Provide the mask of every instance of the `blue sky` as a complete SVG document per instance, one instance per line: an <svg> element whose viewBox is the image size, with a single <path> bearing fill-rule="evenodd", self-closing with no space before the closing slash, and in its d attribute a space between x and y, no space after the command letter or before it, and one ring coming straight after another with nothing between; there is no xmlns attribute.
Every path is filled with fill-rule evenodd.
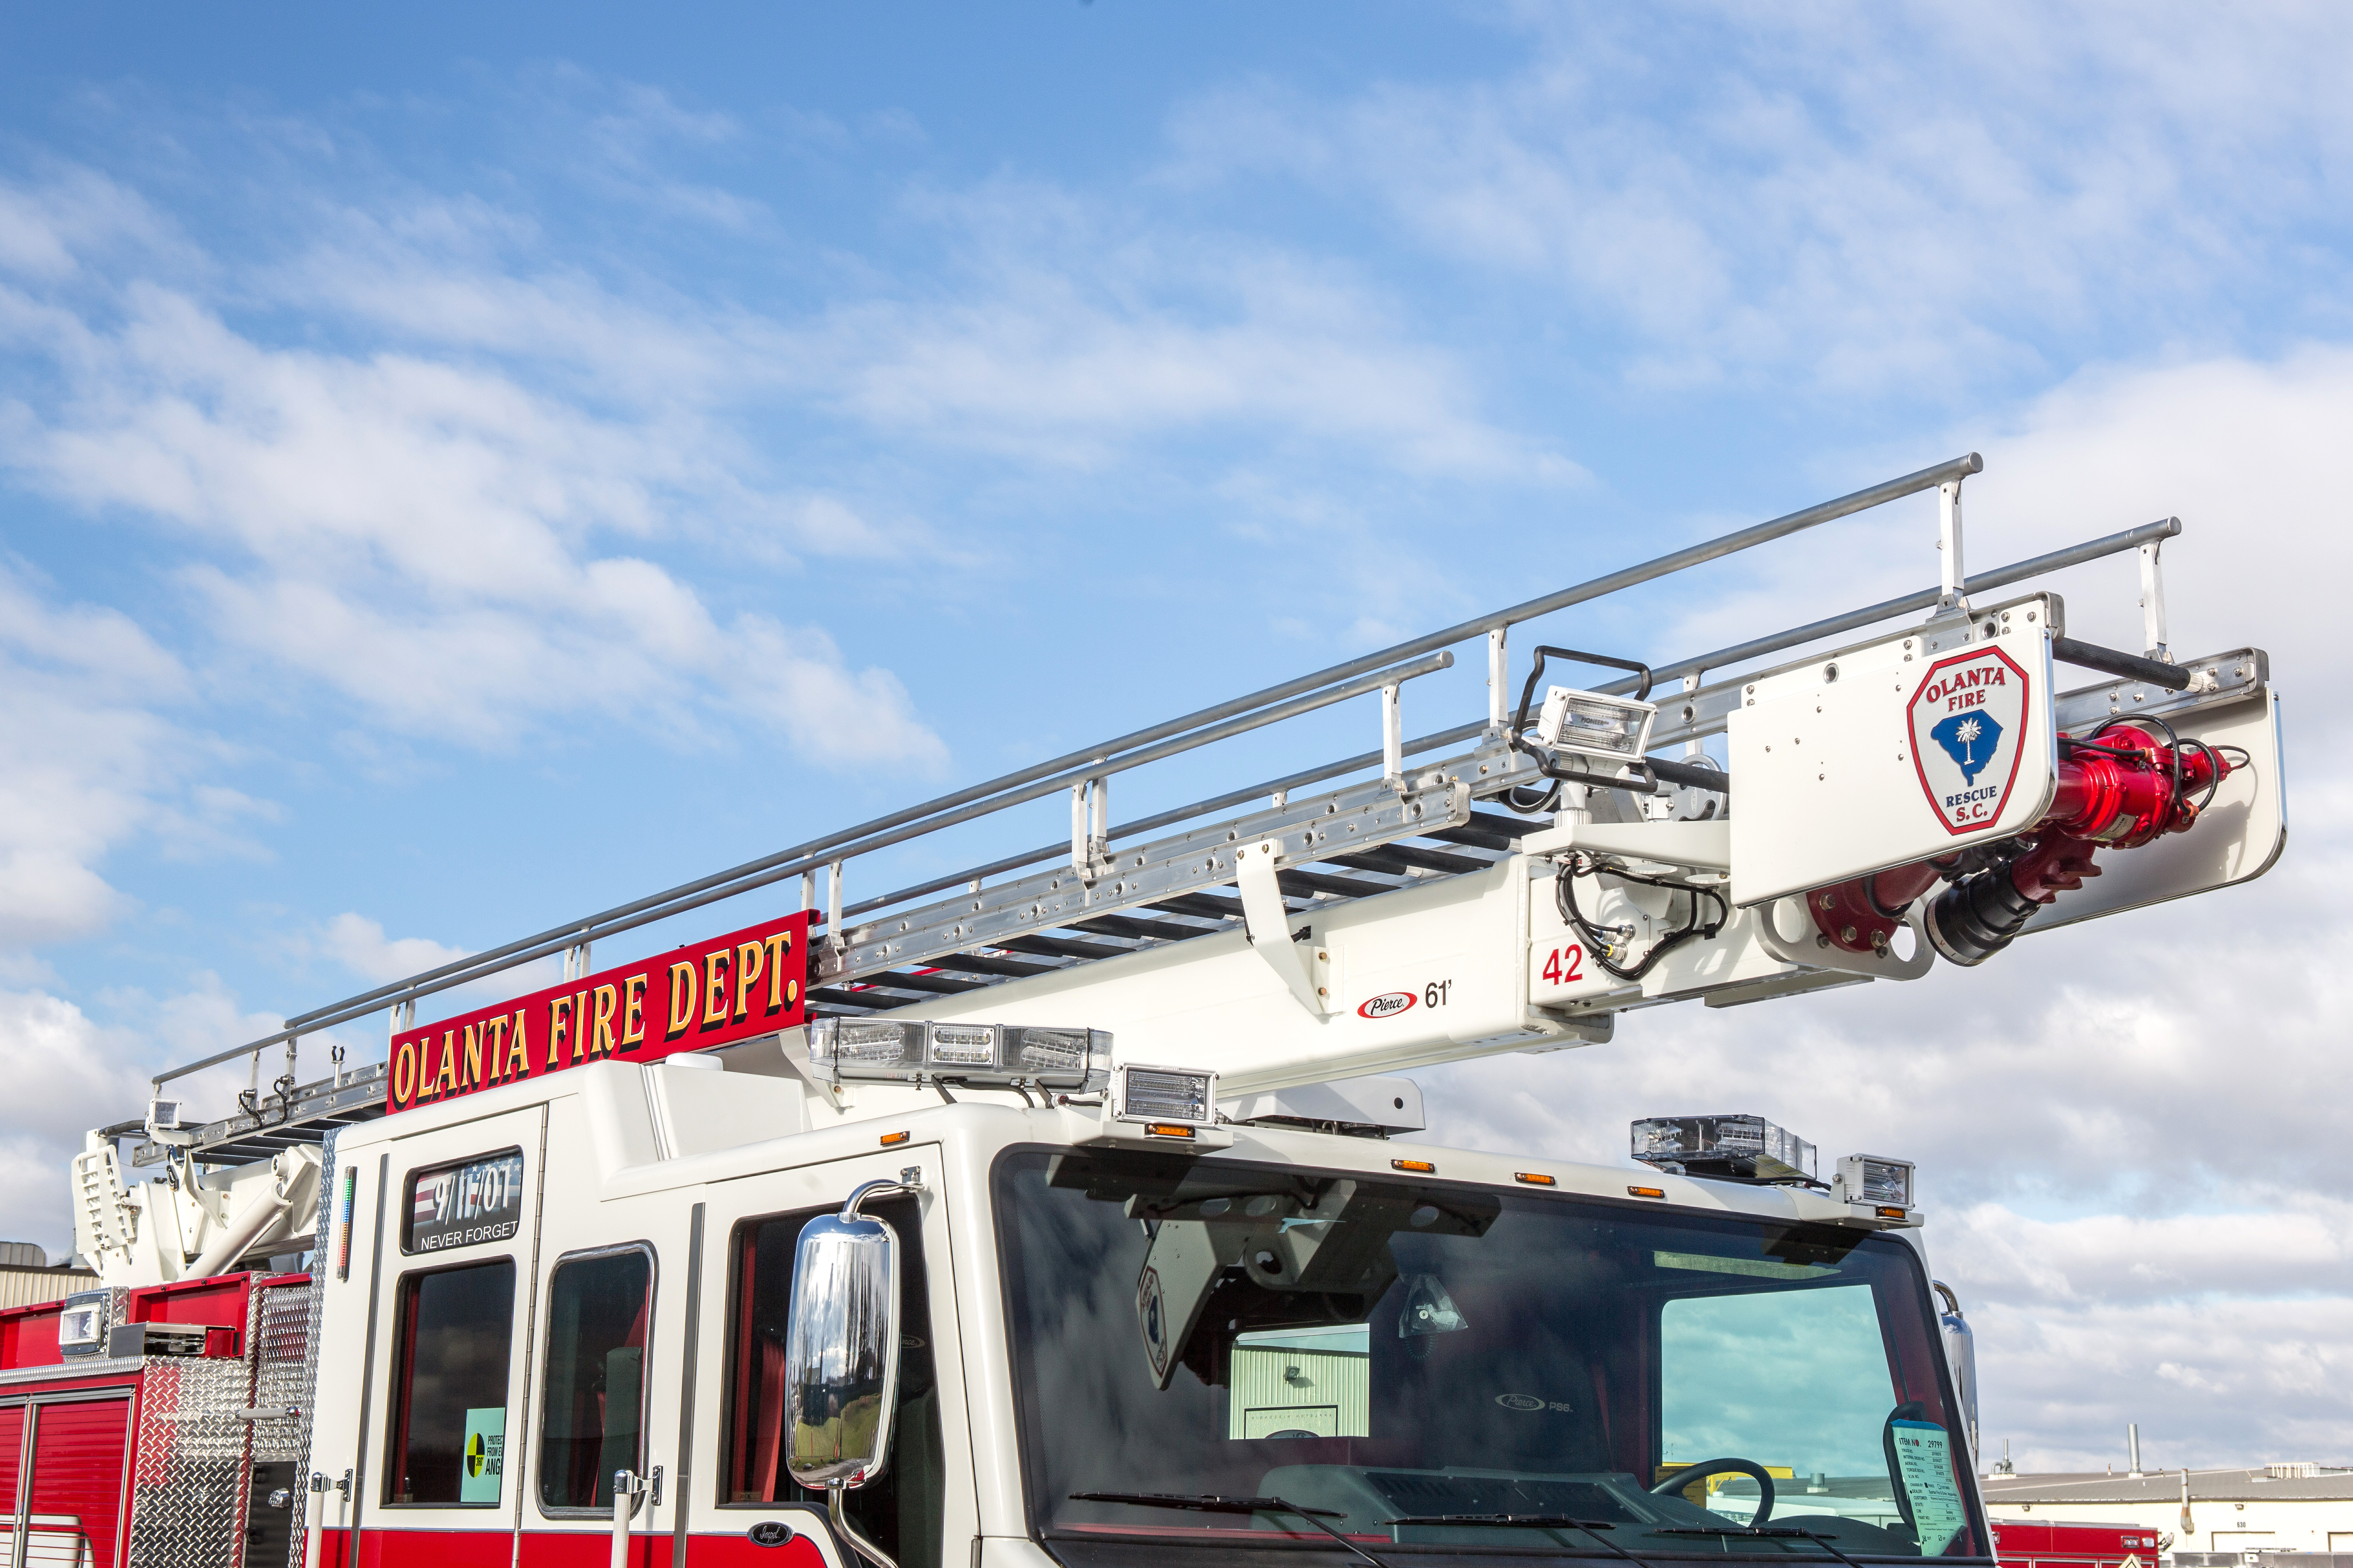
<svg viewBox="0 0 2353 1568"><path fill-rule="evenodd" d="M1438 1136L1620 1159L1626 1117L1723 1096L1832 1144L1920 1151L1943 1265L1984 1302L1989 1425L2029 1462L2100 1462L2137 1418L2158 1463L2348 1455L2353 1208L2300 1153L2339 1137L2341 709L2323 674L2347 552L2334 462L2353 413L2348 22L2329 8L1917 6L1163 6L1100 1L1018 7L384 9L87 7L15 17L0 83L0 1047L26 1087L0 1152L37 1240L62 1241L62 1160L83 1127L130 1113L146 1071L263 1033L280 1016L956 785L1974 448L1970 563L1989 565L2168 514L2176 644L2270 647L2291 708L2298 838L2283 869L2253 889L2056 934L1976 973L1691 1019L1652 1015L1609 1048L1428 1074ZM1933 582L1933 509L1916 500L1546 626L1545 637L1671 658ZM1121 816L1372 743L1364 704L1123 792ZM866 892L1056 834L1054 806L858 871ZM2137 647L2128 566L2065 579L2076 629ZM1409 690L1417 730L1475 716L1482 672L1465 668Z"/></svg>

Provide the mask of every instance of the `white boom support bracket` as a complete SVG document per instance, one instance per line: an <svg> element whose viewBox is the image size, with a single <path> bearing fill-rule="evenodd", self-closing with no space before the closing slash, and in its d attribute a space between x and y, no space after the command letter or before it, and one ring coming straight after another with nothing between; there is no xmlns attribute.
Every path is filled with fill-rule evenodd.
<svg viewBox="0 0 2353 1568"><path fill-rule="evenodd" d="M2146 658L2167 663L2174 662L2168 649L2160 556L2162 541L2151 541L2141 545L2138 550L2141 588L2140 605L2143 613Z"/></svg>
<svg viewBox="0 0 2353 1568"><path fill-rule="evenodd" d="M1288 910L1276 877L1277 846L1270 841L1236 849L1234 867L1250 943L1310 1013L1320 1017L1330 1012L1326 988L1319 987L1309 949L1293 941Z"/></svg>

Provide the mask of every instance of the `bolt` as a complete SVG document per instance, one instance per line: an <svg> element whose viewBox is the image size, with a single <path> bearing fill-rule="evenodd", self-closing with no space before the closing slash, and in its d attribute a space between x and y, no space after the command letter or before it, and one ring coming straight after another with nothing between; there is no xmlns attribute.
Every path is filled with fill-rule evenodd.
<svg viewBox="0 0 2353 1568"><path fill-rule="evenodd" d="M1825 891L1820 898L1820 907L1827 911L1834 907L1833 894Z"/></svg>
<svg viewBox="0 0 2353 1568"><path fill-rule="evenodd" d="M1852 943L1857 939L1857 928L1852 924L1848 924L1841 929L1841 939L1843 942Z"/></svg>

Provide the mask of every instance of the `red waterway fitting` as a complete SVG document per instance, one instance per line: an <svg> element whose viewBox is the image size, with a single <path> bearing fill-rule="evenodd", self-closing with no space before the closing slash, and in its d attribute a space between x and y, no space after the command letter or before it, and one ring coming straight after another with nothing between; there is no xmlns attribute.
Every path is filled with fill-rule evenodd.
<svg viewBox="0 0 2353 1568"><path fill-rule="evenodd" d="M2199 812L2196 797L2206 794L2232 771L2227 762L2204 745L2169 746L2137 722L2112 722L2084 737L2060 736L2057 787L2052 807L2029 833L1973 853L1995 852L1995 863L1964 871L1966 852L1885 870L1804 895L1823 945L1852 952L1885 952L1906 909L1942 879L1953 883L1930 908L1926 924L1933 945L1951 963L1974 965L2008 944L2036 910L2100 873L2092 858L2100 848L2132 848L2193 826Z"/></svg>

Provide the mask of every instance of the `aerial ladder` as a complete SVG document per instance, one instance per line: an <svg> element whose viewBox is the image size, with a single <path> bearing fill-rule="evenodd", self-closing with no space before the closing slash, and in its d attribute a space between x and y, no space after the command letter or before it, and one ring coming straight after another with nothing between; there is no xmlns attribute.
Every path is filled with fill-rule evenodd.
<svg viewBox="0 0 2353 1568"><path fill-rule="evenodd" d="M1639 1172L1384 1142L1422 1127L1413 1068L1610 1042L1621 1016L1683 1001L1725 1008L2000 962L2017 939L2260 877L2285 846L2279 702L2260 648L2178 657L2167 641L2160 556L2172 517L1975 574L1965 572L1961 495L1973 454L807 841L294 1016L268 1037L160 1074L143 1114L90 1131L72 1170L77 1245L98 1287L0 1325L0 1401L111 1412L123 1451L70 1472L117 1488L17 1515L102 1568L322 1568L446 1561L461 1534L496 1562L577 1562L608 1527L613 1568L690 1568L802 1542L804 1565L899 1567L871 1537L895 1417L947 1455L907 1472L901 1557L1043 1568L1048 1539L1157 1547L1135 1513L1187 1510L1331 1538L1356 1559L1467 1531L1652 1531L1651 1552L1734 1535L1883 1553L1989 1555L1973 1480L1974 1388L1957 1294L1931 1301L1910 1162L1857 1153L1823 1176L1807 1142L1755 1114L1650 1117L1631 1129ZM1662 1339L1612 1303L1725 1310L1816 1289L1874 1293L1878 1313L1840 1322L1872 1392L1859 1476L1716 1448L1667 1453ZM1938 496L1940 580L1921 591L1660 665L1614 648L1513 642L1530 623L1923 491ZM1366 715L1366 749L1124 820L1110 806L1143 768L1199 776L1207 750L1346 706ZM1056 1352L1085 1361L1113 1428L1168 1435L1132 1450L1017 1416L1044 1395L1027 1349L1083 1300L1097 1316ZM2050 574L2124 554L2137 558L2138 652L2076 639ZM1520 1369L1525 1346L1469 1330L1575 1321L1591 1345L1546 1363L1574 1384L1414 1405ZM958 836L1010 835L1025 806L1051 816L1050 840L874 893L890 861L955 865ZM1464 650L1486 662L1484 710L1410 734L1405 710ZM753 923L599 969L594 952L720 904ZM559 984L420 1023L430 999L559 957ZM1099 1244L1039 1278L1017 1258L1046 1215ZM183 1095L195 1075L245 1065L237 1110L207 1120ZM42 1415L15 1426L32 1498L52 1497ZM1728 1526L1707 1500L1745 1477L1758 1489L1751 1523ZM383 1060L353 1060L353 1026L388 1016ZM1296 1391L1352 1365L1357 1392L1319 1404ZM1756 1355L1679 1381L1703 1404ZM920 1292L901 1273L926 1247L938 1267ZM1797 1525L1767 1525L1778 1475ZM528 1484L507 1446L542 1445Z"/></svg>
<svg viewBox="0 0 2353 1568"><path fill-rule="evenodd" d="M2259 647L2179 658L2168 643L2160 552L2182 529L2169 517L1975 574L1965 572L1962 485L1983 463L1975 453L1078 751L289 1018L283 1031L163 1074L147 1118L95 1134L77 1174L86 1241L123 1251L122 1174L197 1161L169 1247L191 1254L232 1230L245 1208L288 1205L288 1154L426 1091L429 1060L404 1098L393 1078L421 999L554 954L585 977L593 945L703 907L798 882L805 1027L783 1036L824 1118L894 1082L950 1098L979 1076L929 1055L923 1026L1014 1023L1107 1033L1121 1060L1180 1063L1216 1073L1219 1095L1258 1095L1504 1051L1553 1051L1610 1040L1620 1016L1683 1000L1722 1008L1993 961L2016 938L2251 880L2274 864L2286 841L2278 698ZM1513 628L1926 490L1938 496L1938 584L1905 595L1651 668L1611 651L1513 647ZM1108 803L1122 775L1350 701L1377 710L1378 746L1135 819L1114 821ZM859 870L897 847L1057 797L1069 800L1069 837L860 898ZM2062 597L2033 584L2065 567L2133 555L2144 647L2120 651L2072 638ZM1413 736L1403 718L1415 682L1451 667L1464 647L1486 659L1485 713ZM393 1058L297 1083L300 1042L390 1009ZM253 1075L236 1114L185 1127L170 1082L244 1058ZM998 1072L1001 1093L1068 1093L1056 1073ZM286 1070L264 1089L261 1060L281 1049ZM115 1138L140 1134L120 1173ZM253 1194L206 1197L235 1180Z"/></svg>

